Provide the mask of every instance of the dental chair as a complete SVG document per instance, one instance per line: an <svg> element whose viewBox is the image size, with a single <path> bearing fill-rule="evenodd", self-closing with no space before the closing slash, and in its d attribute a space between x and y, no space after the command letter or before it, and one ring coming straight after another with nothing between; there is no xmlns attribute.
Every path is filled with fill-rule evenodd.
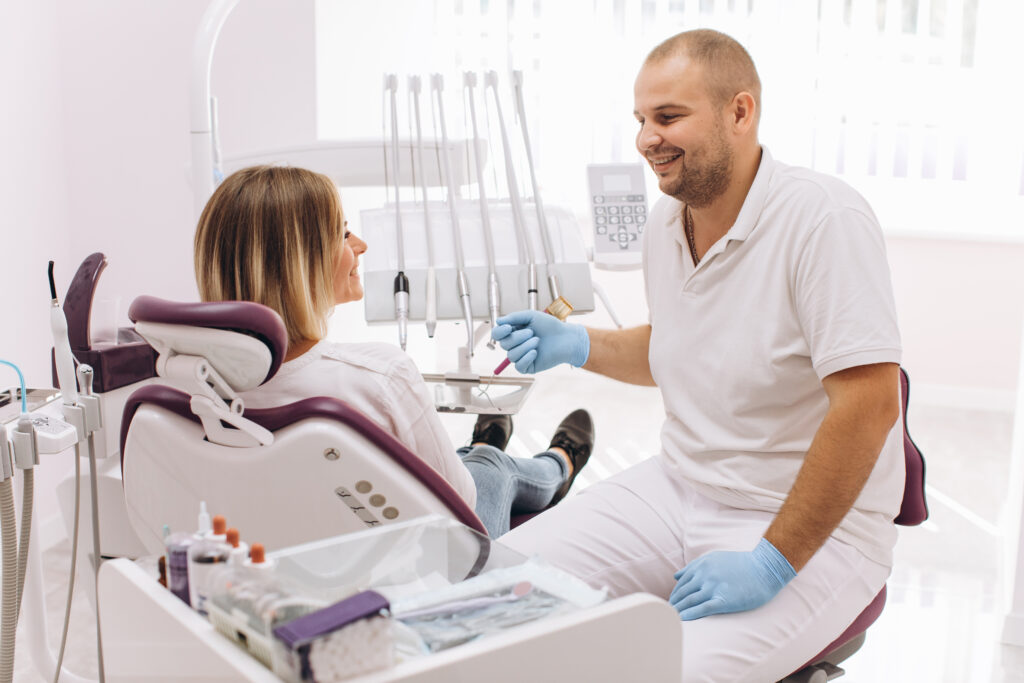
<svg viewBox="0 0 1024 683"><path fill-rule="evenodd" d="M884 585L881 591L844 632L800 670L784 679L779 683L822 683L837 678L845 673L838 665L860 649L865 639L865 631L880 615L885 604L887 591ZM925 467L923 456L911 437L907 427L907 411L909 400L909 377L904 369L900 368L904 455L906 468L905 488L900 511L893 522L902 526L917 526L929 518L924 489Z"/></svg>
<svg viewBox="0 0 1024 683"><path fill-rule="evenodd" d="M171 531L194 531L201 500L212 514L223 514L248 542L259 541L272 550L433 513L452 517L486 537L485 529L473 511L441 476L383 429L343 401L326 397L311 398L275 408L246 409L238 394L257 387L275 375L287 350L287 337L281 318L268 307L249 302L175 303L143 295L133 302L128 313L136 329L158 353L157 372L169 385L155 384L138 389L126 402L121 427L121 463L129 521L150 553L163 553L165 524Z"/></svg>

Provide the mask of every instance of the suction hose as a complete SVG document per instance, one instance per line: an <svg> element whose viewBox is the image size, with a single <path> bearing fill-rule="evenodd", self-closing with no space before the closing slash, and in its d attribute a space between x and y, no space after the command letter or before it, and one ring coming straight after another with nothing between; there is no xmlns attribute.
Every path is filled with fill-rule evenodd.
<svg viewBox="0 0 1024 683"><path fill-rule="evenodd" d="M2 555L3 589L2 628L0 635L0 683L11 683L13 679L13 669L15 649L15 639L18 616L17 595L18 582L17 561L16 515L14 505L13 484L11 479L6 479L0 485L0 525L2 529L3 544Z"/></svg>

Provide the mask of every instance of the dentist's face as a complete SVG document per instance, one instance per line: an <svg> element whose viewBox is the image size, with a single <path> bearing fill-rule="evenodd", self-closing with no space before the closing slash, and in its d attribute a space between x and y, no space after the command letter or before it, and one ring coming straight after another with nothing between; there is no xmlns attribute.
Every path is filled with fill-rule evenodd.
<svg viewBox="0 0 1024 683"><path fill-rule="evenodd" d="M637 148L658 176L661 191L695 208L702 208L709 205L727 189L732 172L734 155L726 134L725 120L726 109L712 102L707 91L702 68L684 56L675 56L644 65L635 81L635 115L641 126L636 139Z"/></svg>
<svg viewBox="0 0 1024 683"><path fill-rule="evenodd" d="M334 301L335 305L362 299L364 293L358 270L358 257L367 250L367 244L353 233L349 232L346 226L344 238L335 256L334 269Z"/></svg>

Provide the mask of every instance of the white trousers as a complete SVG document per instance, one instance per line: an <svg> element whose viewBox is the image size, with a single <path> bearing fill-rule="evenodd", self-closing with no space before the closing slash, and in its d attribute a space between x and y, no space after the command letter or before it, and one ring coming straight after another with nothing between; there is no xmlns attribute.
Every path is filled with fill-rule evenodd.
<svg viewBox="0 0 1024 683"><path fill-rule="evenodd" d="M730 508L699 494L658 455L589 488L503 536L500 542L528 556L536 554L596 587L607 586L613 597L643 591L667 599L675 584L674 572L699 556L714 550L752 550L769 526L775 513ZM755 610L681 622L684 683L775 682L795 671L840 635L877 594L890 574L890 567L876 563L849 545L831 538L789 584L772 601Z"/></svg>

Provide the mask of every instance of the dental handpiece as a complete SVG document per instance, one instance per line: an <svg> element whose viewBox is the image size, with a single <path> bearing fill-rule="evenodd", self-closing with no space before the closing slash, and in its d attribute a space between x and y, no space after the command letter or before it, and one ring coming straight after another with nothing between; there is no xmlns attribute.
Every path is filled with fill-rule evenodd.
<svg viewBox="0 0 1024 683"><path fill-rule="evenodd" d="M66 405L75 405L78 401L78 394L75 379L75 366L68 336L67 320L57 298L53 272L54 262L49 260L48 275L51 298L50 323L54 346L54 358L59 387L62 398L62 402Z"/></svg>
<svg viewBox="0 0 1024 683"><path fill-rule="evenodd" d="M542 312L556 318L563 323L573 311L573 307L563 296L559 296ZM507 357L493 370L493 375L500 375L507 367L511 362Z"/></svg>
<svg viewBox="0 0 1024 683"><path fill-rule="evenodd" d="M407 333L409 290L408 279L405 274L404 239L399 192L399 141L397 117L397 99L398 79L396 74L388 74L385 78L385 88L389 91L390 105L391 141L392 145L391 152L393 170L395 177L395 207L396 235L398 262L398 270L394 282L394 301L395 315L398 325L400 347L405 351L407 344Z"/></svg>

